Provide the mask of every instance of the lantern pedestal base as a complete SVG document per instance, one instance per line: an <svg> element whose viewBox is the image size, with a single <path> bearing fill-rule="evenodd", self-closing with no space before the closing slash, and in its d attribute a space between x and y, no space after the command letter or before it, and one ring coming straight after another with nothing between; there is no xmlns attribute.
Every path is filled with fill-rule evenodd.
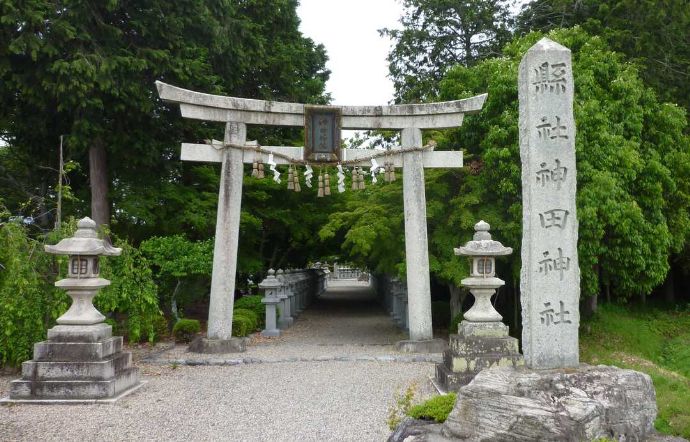
<svg viewBox="0 0 690 442"><path fill-rule="evenodd" d="M135 389L141 384L139 370L133 367L131 353L122 351L122 337L112 337L112 327L106 324L97 324L88 326L76 326L58 325L48 331L49 340L34 344L34 359L22 364L22 378L11 382L9 402L28 403L42 403L60 401L70 402L113 399Z"/></svg>
<svg viewBox="0 0 690 442"><path fill-rule="evenodd" d="M467 384L482 370L490 367L501 366L509 366L516 367L524 365L524 359L518 351L518 340L508 335L508 327L500 322L472 322L465 320L458 326L458 334L450 335L449 350L444 352L444 362L436 365L436 383L443 391L455 391Z"/></svg>
<svg viewBox="0 0 690 442"><path fill-rule="evenodd" d="M245 352L248 338L237 338L233 337L229 339L211 339L200 337L198 337L189 344L189 352L209 354L215 354L232 353Z"/></svg>

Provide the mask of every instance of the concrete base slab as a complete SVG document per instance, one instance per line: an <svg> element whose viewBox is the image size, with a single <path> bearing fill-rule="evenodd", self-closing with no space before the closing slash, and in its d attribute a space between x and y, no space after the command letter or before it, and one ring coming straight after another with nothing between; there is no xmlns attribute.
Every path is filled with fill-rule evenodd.
<svg viewBox="0 0 690 442"><path fill-rule="evenodd" d="M38 399L47 399L66 400L77 399L81 400L96 399L104 399L118 396L123 391L127 390L140 381L139 369L130 367L116 373L114 377L104 380L96 380L74 377L68 380L19 379L10 382L10 398L17 400L25 399L29 400Z"/></svg>
<svg viewBox="0 0 690 442"><path fill-rule="evenodd" d="M34 361L72 361L76 362L101 360L107 357L120 352L122 350L123 338L119 336L115 336L98 342L62 342L44 341L34 344Z"/></svg>
<svg viewBox="0 0 690 442"><path fill-rule="evenodd" d="M197 337L189 346L189 351L196 353L215 354L232 353L245 352L248 338L231 338L227 340L211 339L201 337Z"/></svg>
<svg viewBox="0 0 690 442"><path fill-rule="evenodd" d="M424 340L420 341L406 340L399 341L396 345L397 350L406 353L441 353L448 349L448 342L442 339L433 339L429 340Z"/></svg>
<svg viewBox="0 0 690 442"><path fill-rule="evenodd" d="M271 330L266 329L261 331L261 336L266 337L276 337L280 336L281 332L279 329L275 329Z"/></svg>
<svg viewBox="0 0 690 442"><path fill-rule="evenodd" d="M111 398L93 399L12 399L8 397L0 399L0 406L5 405L77 405L104 404L112 404L136 391L149 382L143 379L128 389Z"/></svg>

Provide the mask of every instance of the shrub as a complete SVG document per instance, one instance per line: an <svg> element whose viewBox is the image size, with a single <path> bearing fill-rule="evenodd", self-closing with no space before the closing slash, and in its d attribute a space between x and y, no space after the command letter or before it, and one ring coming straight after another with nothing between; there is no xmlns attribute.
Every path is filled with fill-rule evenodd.
<svg viewBox="0 0 690 442"><path fill-rule="evenodd" d="M246 336L256 331L259 326L259 322L254 311L240 308L236 308L233 313L232 318L232 334L239 337Z"/></svg>
<svg viewBox="0 0 690 442"><path fill-rule="evenodd" d="M0 366L17 366L31 357L34 343L45 339L47 328L53 325L56 318L66 311L70 303L70 299L65 292L52 286L58 269L56 262L67 262L65 257L52 257L43 251L43 242L29 237L27 230L23 225L16 223L0 223ZM0 203L0 214L3 218L7 215Z"/></svg>
<svg viewBox="0 0 690 442"><path fill-rule="evenodd" d="M432 323L434 328L439 329L444 329L448 327L451 321L450 307L450 303L447 301L435 301L431 303L432 315Z"/></svg>
<svg viewBox="0 0 690 442"><path fill-rule="evenodd" d="M201 329L199 320L189 319L179 319L175 324L173 328L173 334L176 342L184 342L186 343L191 342L195 335L199 333Z"/></svg>
<svg viewBox="0 0 690 442"><path fill-rule="evenodd" d="M234 306L235 309L245 309L253 311L256 315L257 319L257 323L260 327L264 327L265 317L265 304L261 303L262 296L258 295L251 295L249 296L244 296L236 300Z"/></svg>
<svg viewBox="0 0 690 442"><path fill-rule="evenodd" d="M163 315L159 308L157 287L153 280L152 272L147 259L141 255L138 249L125 241L115 239L116 246L122 248L122 254L117 257L100 260L100 269L101 277L111 280L111 285L101 290L94 300L95 307L104 314L116 313L125 316L125 326L129 342L138 342L146 340L152 343L155 339L155 329L158 318Z"/></svg>
<svg viewBox="0 0 690 442"><path fill-rule="evenodd" d="M169 324L167 320L164 315L159 315L154 318L153 326L154 336L154 340L157 341L168 337L170 334Z"/></svg>
<svg viewBox="0 0 690 442"><path fill-rule="evenodd" d="M245 337L253 331L252 326L253 326L251 318L245 316L239 315L241 316L233 316L232 329L232 335L236 337Z"/></svg>
<svg viewBox="0 0 690 442"><path fill-rule="evenodd" d="M455 405L456 399L456 393L448 393L450 394L436 396L420 404L410 408L407 414L412 417L418 419L434 420L439 423L445 422L445 421Z"/></svg>
<svg viewBox="0 0 690 442"><path fill-rule="evenodd" d="M238 317L242 316L250 320L251 327L249 327L250 331L254 331L259 329L259 319L256 314L253 310L248 310L243 308L239 308L234 310L233 316Z"/></svg>

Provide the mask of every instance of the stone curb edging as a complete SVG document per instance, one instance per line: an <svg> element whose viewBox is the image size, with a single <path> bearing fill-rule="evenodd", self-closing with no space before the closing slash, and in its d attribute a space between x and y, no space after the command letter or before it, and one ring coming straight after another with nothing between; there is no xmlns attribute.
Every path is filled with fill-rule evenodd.
<svg viewBox="0 0 690 442"><path fill-rule="evenodd" d="M292 357L293 358L275 359L243 358L233 359L220 359L216 358L204 359L162 359L156 358L146 359L141 359L140 362L149 364L162 365L209 366L230 366L256 364L285 363L298 362L391 362L408 363L421 362L438 363L442 362L442 354L426 354L424 355L403 355L399 356L395 355L371 356L366 355L356 356L328 356L308 358Z"/></svg>

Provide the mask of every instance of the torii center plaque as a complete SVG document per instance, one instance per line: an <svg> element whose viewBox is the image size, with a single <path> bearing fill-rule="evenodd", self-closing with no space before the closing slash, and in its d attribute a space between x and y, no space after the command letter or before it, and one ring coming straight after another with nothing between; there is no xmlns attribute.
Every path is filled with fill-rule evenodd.
<svg viewBox="0 0 690 442"><path fill-rule="evenodd" d="M329 106L304 106L305 140L304 159L317 162L336 162L340 161L341 136L341 109Z"/></svg>

